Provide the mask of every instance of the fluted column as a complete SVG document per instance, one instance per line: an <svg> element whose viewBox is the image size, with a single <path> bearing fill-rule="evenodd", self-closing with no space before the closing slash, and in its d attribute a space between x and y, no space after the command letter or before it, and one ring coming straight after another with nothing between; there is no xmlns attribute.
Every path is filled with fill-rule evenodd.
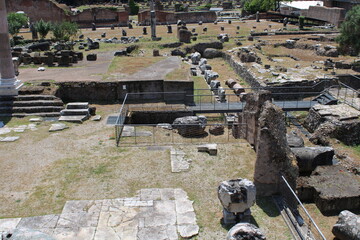
<svg viewBox="0 0 360 240"><path fill-rule="evenodd" d="M18 95L18 90L21 86L20 81L16 77L13 63L11 53L8 29L7 14L5 0L0 0L0 71L1 75L0 84L0 96L13 95Z"/></svg>

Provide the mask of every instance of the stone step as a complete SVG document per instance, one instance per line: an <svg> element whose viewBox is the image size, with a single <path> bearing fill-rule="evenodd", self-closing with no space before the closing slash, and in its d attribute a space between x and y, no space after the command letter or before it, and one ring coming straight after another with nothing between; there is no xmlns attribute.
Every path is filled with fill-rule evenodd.
<svg viewBox="0 0 360 240"><path fill-rule="evenodd" d="M0 107L10 106L15 107L20 107L25 106L23 107L30 106L62 106L64 105L62 101L60 100L31 100L29 101L0 101Z"/></svg>
<svg viewBox="0 0 360 240"><path fill-rule="evenodd" d="M0 107L0 113L32 113L51 112L60 112L63 108L64 110L63 106L38 106L20 107L11 107L8 106L4 107Z"/></svg>
<svg viewBox="0 0 360 240"><path fill-rule="evenodd" d="M48 117L60 117L60 113L58 112L40 112L36 113L0 113L0 117L19 117L19 118L31 116Z"/></svg>
<svg viewBox="0 0 360 240"><path fill-rule="evenodd" d="M89 109L65 109L61 110L60 114L63 116L67 116L82 115L89 115Z"/></svg>
<svg viewBox="0 0 360 240"><path fill-rule="evenodd" d="M89 103L87 102L73 102L69 103L66 105L66 109L88 109L89 107Z"/></svg>
<svg viewBox="0 0 360 240"><path fill-rule="evenodd" d="M89 116L87 115L78 115L74 116L61 116L59 119L59 121L64 121L68 122L81 123L89 118Z"/></svg>
<svg viewBox="0 0 360 240"><path fill-rule="evenodd" d="M24 101L41 100L59 100L61 99L53 95L19 95L17 96L2 96L0 97L0 101Z"/></svg>

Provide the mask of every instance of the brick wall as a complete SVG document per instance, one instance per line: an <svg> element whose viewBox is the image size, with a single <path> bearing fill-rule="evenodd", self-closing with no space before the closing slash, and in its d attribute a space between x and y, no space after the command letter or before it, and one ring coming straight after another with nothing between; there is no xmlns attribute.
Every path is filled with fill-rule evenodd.
<svg viewBox="0 0 360 240"><path fill-rule="evenodd" d="M57 4L51 1L47 0L7 0L6 2L7 12L14 12L21 11L25 12L28 17L29 17L31 22L39 21L40 20L57 22L70 20L70 17L66 13L64 9L68 9L65 5Z"/></svg>
<svg viewBox="0 0 360 240"><path fill-rule="evenodd" d="M216 19L216 13L214 12L205 11L197 12L176 12L156 11L156 22L159 24L164 24L168 23L173 24L177 22L179 20L185 21L187 23L195 23L200 21L205 22L214 22ZM146 11L140 12L138 15L138 20L141 25L149 25L150 21L150 11L148 10Z"/></svg>
<svg viewBox="0 0 360 240"><path fill-rule="evenodd" d="M339 26L344 19L345 17L345 9L341 8L334 7L332 8L328 7L316 6L310 6L308 11L307 12L306 17L322 20L333 24L337 26Z"/></svg>
<svg viewBox="0 0 360 240"><path fill-rule="evenodd" d="M129 18L128 12L123 11L123 12L114 11L109 9L101 8L94 8L92 9L86 9L83 11L73 16L71 16L71 20L78 23L81 27L90 27L92 23L96 23L97 26L108 26L112 24L119 25L119 24L124 26L127 25Z"/></svg>

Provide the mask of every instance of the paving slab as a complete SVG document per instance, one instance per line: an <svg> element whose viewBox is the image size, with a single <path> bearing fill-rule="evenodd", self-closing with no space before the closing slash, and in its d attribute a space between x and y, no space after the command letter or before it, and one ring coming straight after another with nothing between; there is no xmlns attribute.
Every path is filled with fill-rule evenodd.
<svg viewBox="0 0 360 240"><path fill-rule="evenodd" d="M82 240L86 240L93 239L95 235L95 232L96 228L94 227L83 227L81 228L56 228L53 234L53 238L54 237L58 240L67 240L71 239Z"/></svg>
<svg viewBox="0 0 360 240"><path fill-rule="evenodd" d="M76 228L91 227L95 227L97 226L100 212L78 212L76 213L62 213L57 224L57 228Z"/></svg>
<svg viewBox="0 0 360 240"><path fill-rule="evenodd" d="M18 224L21 220L21 218L11 218L7 219L0 219L0 231L8 231L16 228Z"/></svg>
<svg viewBox="0 0 360 240"><path fill-rule="evenodd" d="M65 213L69 213L86 212L91 213L96 212L96 213L100 212L102 205L102 201L90 200L76 200L78 201L73 200L72 201L68 201L66 202L62 212L62 214Z"/></svg>
<svg viewBox="0 0 360 240"><path fill-rule="evenodd" d="M20 228L25 228L36 229L38 230L44 228L55 228L59 219L59 215L46 215L42 216L39 216L22 218L17 227Z"/></svg>
<svg viewBox="0 0 360 240"><path fill-rule="evenodd" d="M173 173L177 173L181 172L188 171L190 167L190 164L191 160L190 160L185 157L185 153L183 151L172 149L170 153L171 163L171 168Z"/></svg>
<svg viewBox="0 0 360 240"><path fill-rule="evenodd" d="M7 137L1 138L0 142L13 142L19 139L21 137L17 136L13 136L11 137Z"/></svg>
<svg viewBox="0 0 360 240"><path fill-rule="evenodd" d="M69 127L62 123L54 123L56 124L51 124L51 126L49 130L49 132L60 131L68 128Z"/></svg>

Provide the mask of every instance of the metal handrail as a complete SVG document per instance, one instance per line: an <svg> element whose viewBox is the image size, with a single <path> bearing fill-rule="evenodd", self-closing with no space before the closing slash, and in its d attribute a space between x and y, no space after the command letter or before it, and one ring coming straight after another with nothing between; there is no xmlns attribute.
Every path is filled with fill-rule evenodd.
<svg viewBox="0 0 360 240"><path fill-rule="evenodd" d="M320 235L323 240L326 240L325 236L323 235L321 231L318 227L317 225L308 212L299 199L296 194L291 187L283 175L281 175L282 180L284 181L288 188L291 192L295 198L298 203L304 211L309 219L310 219L311 222L314 226Z"/></svg>

